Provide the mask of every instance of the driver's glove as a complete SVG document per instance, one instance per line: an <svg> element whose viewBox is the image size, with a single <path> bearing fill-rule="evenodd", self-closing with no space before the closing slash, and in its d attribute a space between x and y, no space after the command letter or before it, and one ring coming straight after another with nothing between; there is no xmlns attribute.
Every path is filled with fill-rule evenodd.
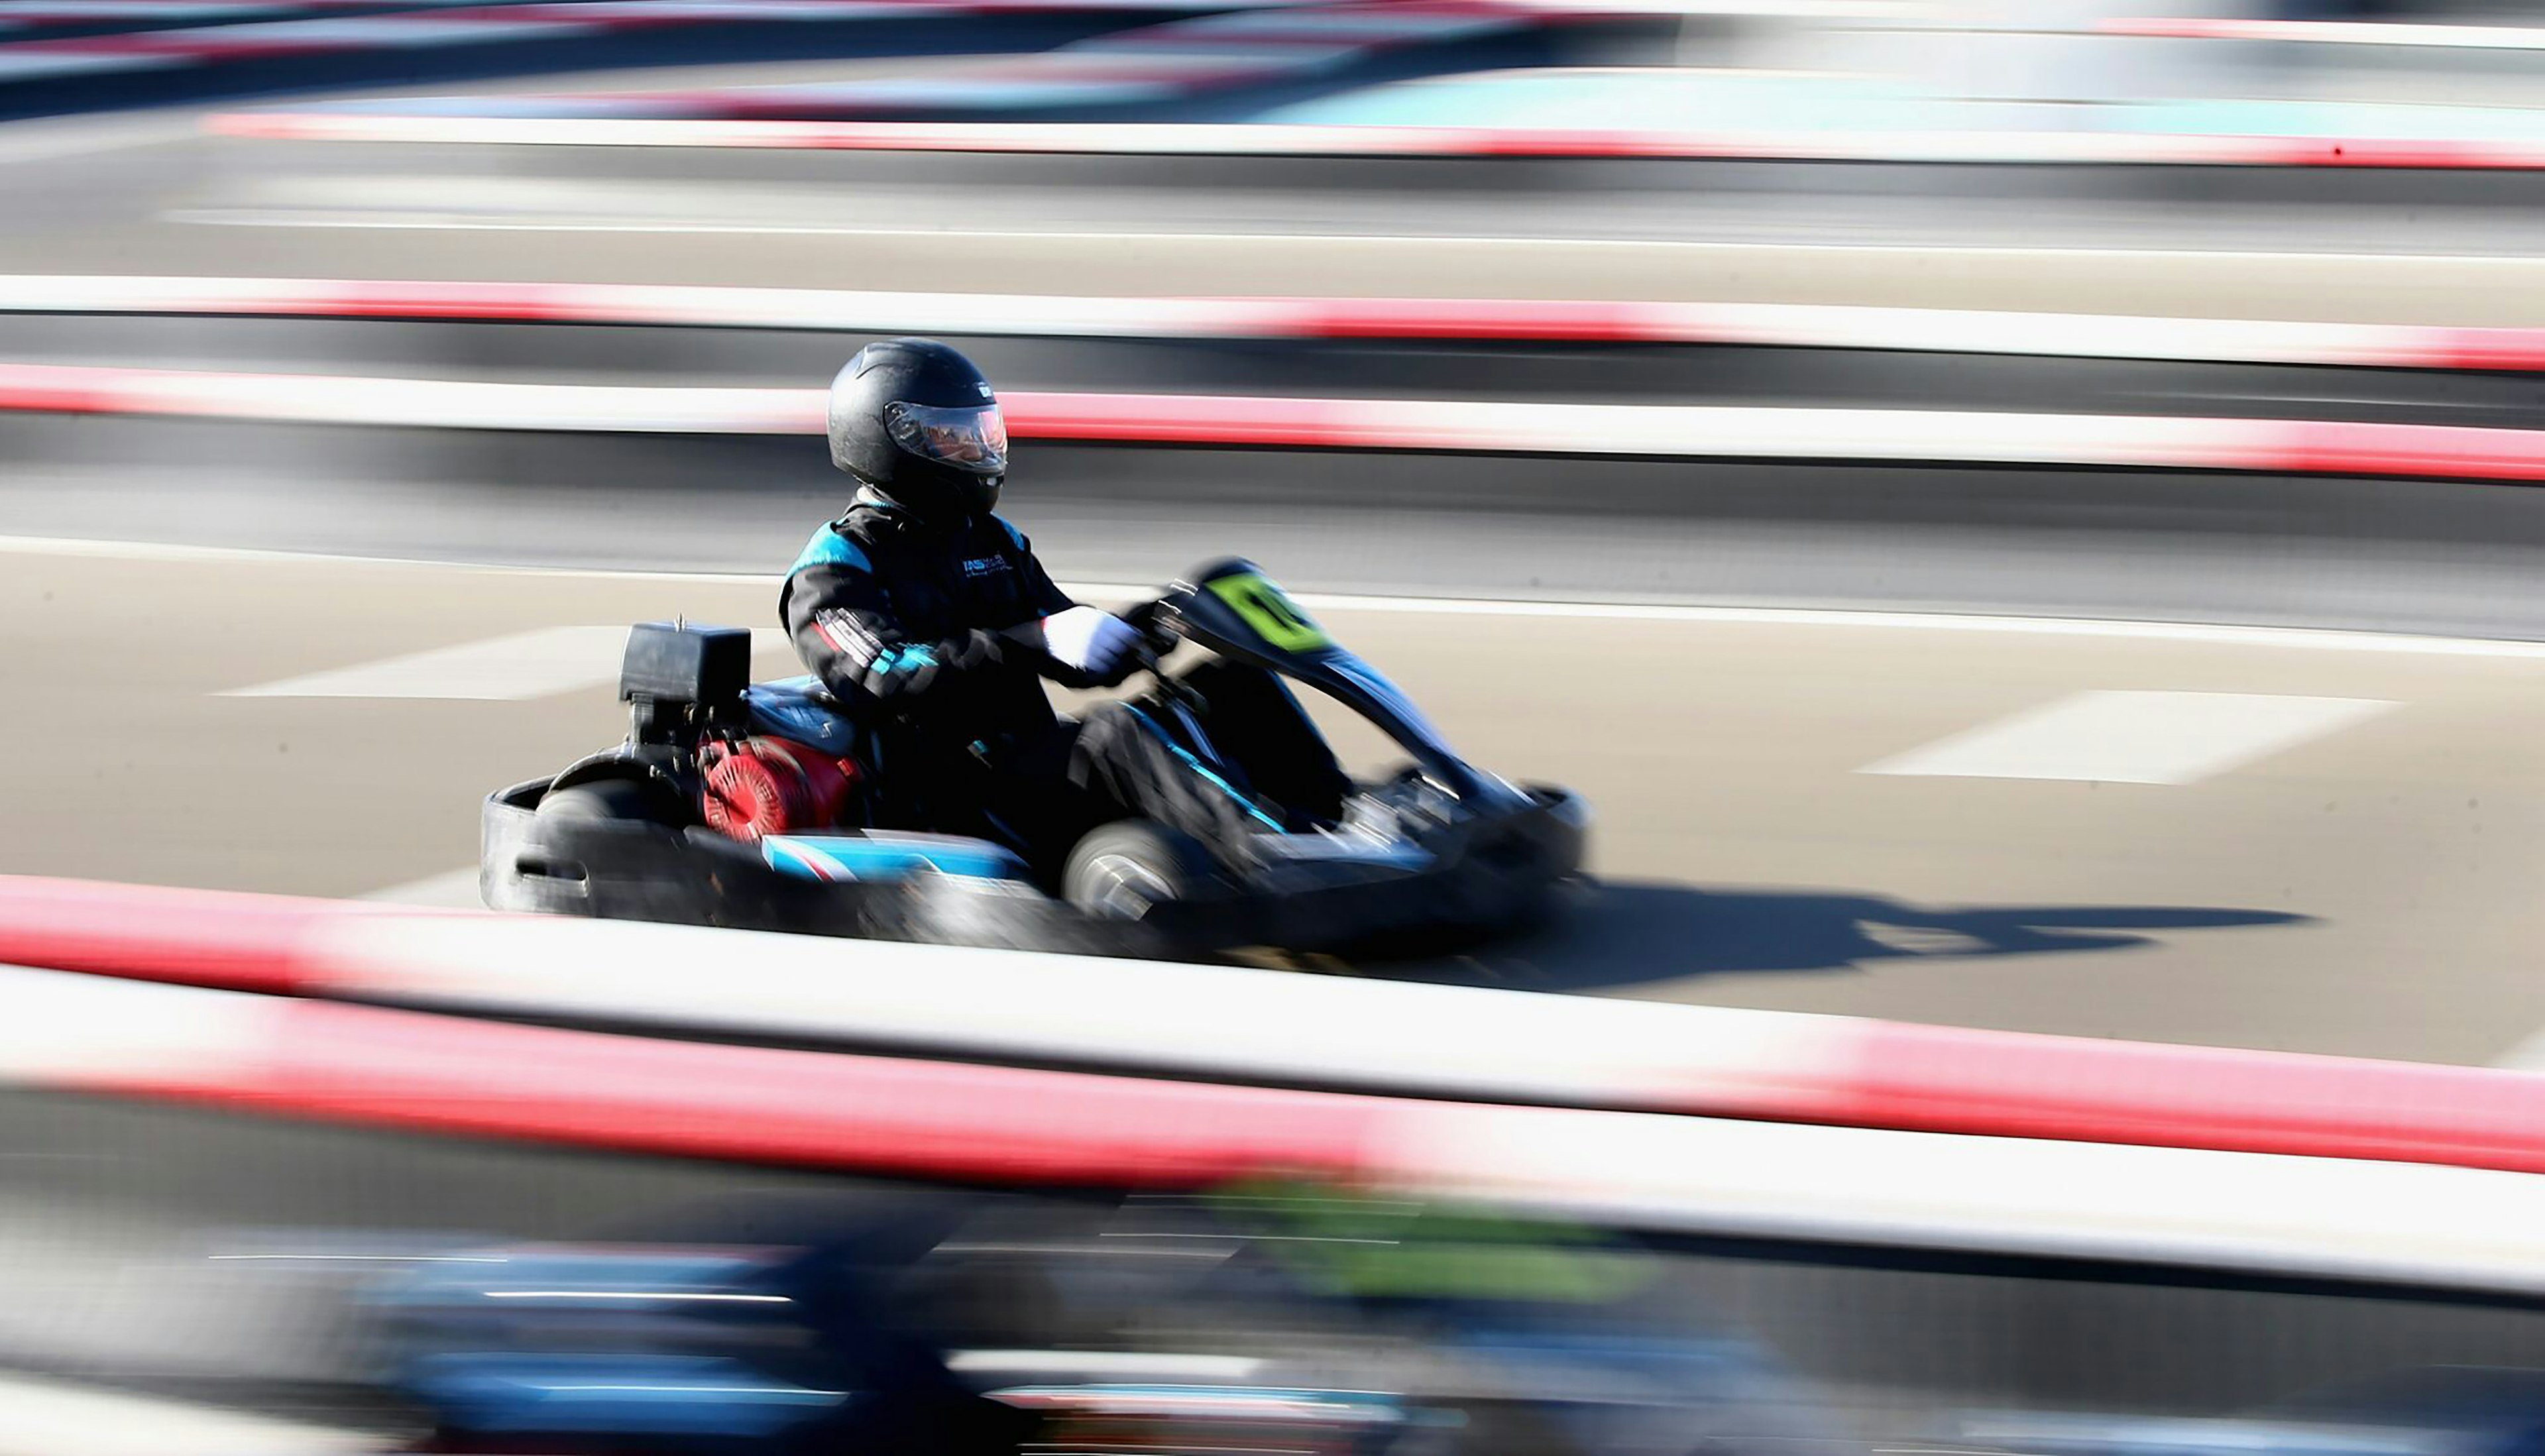
<svg viewBox="0 0 2545 1456"><path fill-rule="evenodd" d="M1039 620L1043 651L1059 668L1099 683L1118 682L1134 666L1134 653L1142 638L1139 632L1116 616L1092 607L1075 606Z"/></svg>

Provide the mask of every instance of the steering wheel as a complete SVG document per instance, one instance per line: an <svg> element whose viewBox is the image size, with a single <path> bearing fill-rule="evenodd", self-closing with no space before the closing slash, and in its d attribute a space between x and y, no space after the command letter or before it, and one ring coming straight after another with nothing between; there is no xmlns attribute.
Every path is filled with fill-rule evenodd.
<svg viewBox="0 0 2545 1456"><path fill-rule="evenodd" d="M1128 607L1117 614L1120 619L1139 633L1141 639L1139 649L1144 659L1152 665L1172 652L1183 639L1168 598L1148 599Z"/></svg>

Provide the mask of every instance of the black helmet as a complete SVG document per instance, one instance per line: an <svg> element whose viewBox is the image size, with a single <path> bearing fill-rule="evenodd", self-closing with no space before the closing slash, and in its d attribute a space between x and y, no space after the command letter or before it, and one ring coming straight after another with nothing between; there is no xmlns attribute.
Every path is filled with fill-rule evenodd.
<svg viewBox="0 0 2545 1456"><path fill-rule="evenodd" d="M833 463L920 517L985 515L995 508L1007 466L1008 440L995 393L983 373L959 352L934 340L907 338L875 343L862 348L833 379L828 402L828 433Z"/></svg>

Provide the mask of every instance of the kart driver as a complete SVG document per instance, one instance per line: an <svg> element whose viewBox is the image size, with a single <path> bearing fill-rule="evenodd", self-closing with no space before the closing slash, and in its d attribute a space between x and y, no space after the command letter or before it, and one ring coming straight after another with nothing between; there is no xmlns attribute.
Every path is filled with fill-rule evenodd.
<svg viewBox="0 0 2545 1456"><path fill-rule="evenodd" d="M1113 818L1144 817L1190 835L1232 866L1244 866L1251 830L1336 816L1348 779L1283 686L1263 670L1215 661L1187 674L1222 759L1244 767L1236 782L1183 759L1147 715L1108 703L1074 723L1055 714L1040 680L1077 688L1116 687L1143 664L1143 634L1110 613L1072 602L1050 579L1021 532L993 514L1009 464L1009 440L993 386L963 355L935 340L899 339L863 347L832 382L827 426L833 463L860 483L849 511L814 532L781 587L780 614L805 662L852 716L871 729L886 814L906 826L1005 839L1021 847L1035 871L1050 876L1085 832Z"/></svg>

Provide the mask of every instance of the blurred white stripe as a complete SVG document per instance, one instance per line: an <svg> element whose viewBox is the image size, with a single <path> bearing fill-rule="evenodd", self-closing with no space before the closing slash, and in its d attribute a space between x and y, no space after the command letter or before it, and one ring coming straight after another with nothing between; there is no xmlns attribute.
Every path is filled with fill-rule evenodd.
<svg viewBox="0 0 2545 1456"><path fill-rule="evenodd" d="M2468 24L2419 24L2389 21L2352 22L2216 18L2126 20L2111 21L2101 28L2107 34L2351 45L2524 50L2545 49L2545 29Z"/></svg>
<svg viewBox="0 0 2545 1456"><path fill-rule="evenodd" d="M613 683L617 675L629 628L622 624L552 627L446 647L227 690L222 696L414 698L512 700L548 696ZM772 628L755 629L755 650L782 644L781 635Z"/></svg>
<svg viewBox="0 0 2545 1456"><path fill-rule="evenodd" d="M30 1376L0 1376L0 1456L325 1456L380 1450L380 1439L355 1431L292 1423L219 1409L108 1392Z"/></svg>
<svg viewBox="0 0 2545 1456"><path fill-rule="evenodd" d="M1859 772L1885 775L2021 778L2178 785L2199 780L2361 721L2395 705L2383 700L2219 692L2095 690L2074 694L1867 767Z"/></svg>
<svg viewBox="0 0 2545 1456"><path fill-rule="evenodd" d="M588 625L552 627L431 650L227 690L223 696L519 699L552 695L610 683L616 678L627 631L624 626Z"/></svg>
<svg viewBox="0 0 2545 1456"><path fill-rule="evenodd" d="M0 54L0 82L83 73L171 68L195 63L192 55L134 52L91 53L49 51L7 54Z"/></svg>
<svg viewBox="0 0 2545 1456"><path fill-rule="evenodd" d="M1813 607L1728 607L1691 603L1621 601L1546 601L1299 592L1291 596L1318 611L1485 616L1949 632L2169 642L2264 650L2545 661L2545 642L2318 628L1992 614L1871 610ZM83 559L205 562L354 564L401 570L462 570L503 575L778 587L777 573L660 571L583 567L539 568L181 543L0 535L0 555L23 554ZM1065 582L1060 587L1077 601L1129 603L1156 595L1156 584Z"/></svg>
<svg viewBox="0 0 2545 1456"><path fill-rule="evenodd" d="M478 867L470 866L367 893L359 898L367 901L418 908L483 910Z"/></svg>

